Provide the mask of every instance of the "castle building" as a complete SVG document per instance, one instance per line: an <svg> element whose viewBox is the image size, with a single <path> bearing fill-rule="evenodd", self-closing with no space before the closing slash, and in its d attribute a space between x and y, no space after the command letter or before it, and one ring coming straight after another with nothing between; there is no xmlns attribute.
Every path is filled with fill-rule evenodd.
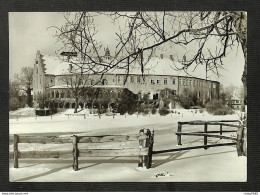
<svg viewBox="0 0 260 195"><path fill-rule="evenodd" d="M122 93L124 89L128 89L136 95L138 101L144 101L158 103L162 100L166 100L171 103L171 108L175 108L177 97L188 95L187 90L194 95L204 103L209 99L219 99L219 82L207 80L200 78L181 75L171 67L178 62L173 61L172 55L168 58L164 58L162 54L160 57L152 57L150 61L145 65L143 75L140 67L135 67L130 69L128 74L122 69L113 69L102 75L98 74L90 74L86 75L86 86L102 89L102 92L98 98L94 100L84 94L79 97L79 105L83 108L94 108L102 106L106 107L113 107L120 102ZM72 74L68 74L73 68L73 63L62 61L57 57L48 55L44 55L37 51L34 67L33 78L33 96L35 101L39 98L45 96L47 101L52 102L59 108L71 108L75 107L75 98L72 97L72 87L68 86L64 80L64 77ZM110 59L110 53L107 47L104 58Z"/></svg>

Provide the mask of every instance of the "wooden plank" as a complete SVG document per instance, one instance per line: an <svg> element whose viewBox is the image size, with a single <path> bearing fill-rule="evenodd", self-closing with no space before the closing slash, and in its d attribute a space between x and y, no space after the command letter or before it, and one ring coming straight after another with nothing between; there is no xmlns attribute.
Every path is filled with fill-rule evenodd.
<svg viewBox="0 0 260 195"><path fill-rule="evenodd" d="M228 124L226 123L229 122L239 122L239 120L227 120L211 121L206 121L198 120L196 121L192 121L178 122L179 123L183 125L187 124L190 125L205 125L203 124L207 123L211 125L218 125L222 124L228 126L230 125L236 127L240 125Z"/></svg>
<svg viewBox="0 0 260 195"><path fill-rule="evenodd" d="M95 143L78 143L78 148L91 149L100 149L104 148L105 149L107 148L112 149L129 148L136 148L138 147L138 143L140 142L136 141L128 141L126 142L111 142Z"/></svg>
<svg viewBox="0 0 260 195"><path fill-rule="evenodd" d="M19 167L18 162L18 157L19 159L18 152L18 147L19 139L18 135L14 134L14 142L13 147L14 161L14 168L18 168Z"/></svg>
<svg viewBox="0 0 260 195"><path fill-rule="evenodd" d="M152 167L152 154L153 148L154 138L153 140L154 136L154 131L151 133L149 130L148 135L149 137L147 142L150 144L147 144L149 148L148 153L146 167L148 169Z"/></svg>
<svg viewBox="0 0 260 195"><path fill-rule="evenodd" d="M19 158L57 158L72 157L72 150L66 150L62 151L19 151Z"/></svg>
<svg viewBox="0 0 260 195"><path fill-rule="evenodd" d="M182 123L178 122L178 127L177 132L181 132L182 130ZM177 139L178 145L182 145L181 142L181 135L177 135Z"/></svg>
<svg viewBox="0 0 260 195"><path fill-rule="evenodd" d="M179 134L183 135L198 136L205 136L206 134L207 137L211 137L220 138L232 140L236 141L238 139L231 137L224 136L218 135L214 135L210 134L206 133L208 134L202 133L183 133L185 132L179 133L177 132L174 134L178 135Z"/></svg>
<svg viewBox="0 0 260 195"><path fill-rule="evenodd" d="M141 148L127 149L121 148L123 149L80 149L79 152L79 157L121 157L130 156L128 157L135 156L143 156L148 154L148 148Z"/></svg>
<svg viewBox="0 0 260 195"><path fill-rule="evenodd" d="M58 144L68 143L72 143L72 138L68 137L64 137L50 136L18 136L20 137L19 139L19 143L36 143L45 144L49 143Z"/></svg>
<svg viewBox="0 0 260 195"><path fill-rule="evenodd" d="M143 167L144 160L142 155L139 155L138 160L138 167ZM139 141L139 147L140 149L143 148L144 142L143 138L142 140L141 138ZM142 130L139 130L139 135L142 136L144 135L144 129L140 129Z"/></svg>
<svg viewBox="0 0 260 195"><path fill-rule="evenodd" d="M74 171L77 171L78 169L78 148L77 144L78 140L77 142L77 136L75 135L73 135L73 167Z"/></svg>
<svg viewBox="0 0 260 195"><path fill-rule="evenodd" d="M222 130L222 134L223 133L237 132L237 130ZM207 131L207 133L220 133L221 131ZM196 131L198 132L192 132L195 133L205 133L201 131Z"/></svg>
<svg viewBox="0 0 260 195"><path fill-rule="evenodd" d="M205 145L204 149L206 150L207 148L206 144L207 146L207 135L206 137L207 133L207 123L205 123L204 126L204 135L205 133L204 138L204 145Z"/></svg>
<svg viewBox="0 0 260 195"><path fill-rule="evenodd" d="M238 130L237 135L237 147L236 145L237 149L238 156L242 156L243 151L242 150L242 144L243 130L243 126L241 125Z"/></svg>
<svg viewBox="0 0 260 195"><path fill-rule="evenodd" d="M210 148L211 147L227 146L232 145L236 145L236 143L224 143L222 144L215 144L204 146L206 145L200 146L186 147L182 148L178 148L166 150L154 151L153 150L153 154L157 154L164 153L173 152L187 150L196 149L200 149L206 147Z"/></svg>
<svg viewBox="0 0 260 195"><path fill-rule="evenodd" d="M78 136L78 143L95 143L112 142L121 142L130 141L145 140L147 137L147 135L143 134L142 135L138 134L133 134L131 135L114 135L96 136Z"/></svg>
<svg viewBox="0 0 260 195"><path fill-rule="evenodd" d="M207 124L212 125L219 125L233 127L239 127L239 125L230 124L217 122L210 122Z"/></svg>
<svg viewBox="0 0 260 195"><path fill-rule="evenodd" d="M223 125L220 125L220 135L222 135L223 131L222 129ZM220 139L222 139L221 137Z"/></svg>

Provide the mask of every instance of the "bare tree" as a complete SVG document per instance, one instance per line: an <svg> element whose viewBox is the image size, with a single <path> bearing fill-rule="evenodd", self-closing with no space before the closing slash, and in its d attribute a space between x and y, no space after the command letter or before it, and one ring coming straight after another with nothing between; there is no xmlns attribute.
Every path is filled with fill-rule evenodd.
<svg viewBox="0 0 260 195"><path fill-rule="evenodd" d="M183 55L178 57L183 66L177 68L185 71L189 68L195 68L200 65L205 66L205 76L207 80L209 70L220 76L219 69L224 66L223 60L232 49L241 45L245 60L244 71L242 78L245 94L244 102L246 105L247 93L247 81L246 77L247 73L247 14L244 12L232 12L133 12L123 13L119 12L109 13L90 13L86 12L76 13L73 16L69 13L65 13L66 24L61 27L54 27L58 30L56 34L58 40L62 41L66 49L80 53L81 63L75 65L82 67L83 73L103 74L116 67L125 70L127 75L131 66L139 66L143 73L146 63L149 61L156 50L162 50L168 47L180 46L186 51ZM113 22L117 24L118 28L116 35L116 47L113 48L114 52L110 59L103 60L102 55L102 44L97 37L98 31L95 24L95 17L99 15L105 15L112 19Z"/></svg>
<svg viewBox="0 0 260 195"><path fill-rule="evenodd" d="M21 70L20 74L16 74L15 76L15 80L19 83L20 89L21 90L25 91L27 96L26 101L27 105L30 107L32 107L32 97L31 92L33 88L33 68L31 67L22 67Z"/></svg>
<svg viewBox="0 0 260 195"><path fill-rule="evenodd" d="M82 93L85 91L86 85L88 81L88 75L83 75L82 71L79 72L78 73L76 69L75 72L71 72L70 74L63 75L62 78L62 82L65 82L68 90L67 92L69 92L71 96L75 99L75 104L74 113L77 113L77 109L79 104L79 99Z"/></svg>

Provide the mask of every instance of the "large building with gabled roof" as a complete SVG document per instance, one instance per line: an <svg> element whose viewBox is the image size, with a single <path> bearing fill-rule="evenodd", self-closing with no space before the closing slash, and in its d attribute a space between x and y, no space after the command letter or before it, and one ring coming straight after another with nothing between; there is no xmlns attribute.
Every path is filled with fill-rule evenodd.
<svg viewBox="0 0 260 195"><path fill-rule="evenodd" d="M101 106L110 107L120 103L120 99L123 89L127 89L136 94L137 101L144 101L157 103L161 100L166 100L172 102L171 107L174 108L176 104L177 97L181 97L182 95L186 95L187 90L194 94L199 99L204 103L210 99L219 99L219 82L203 79L199 77L192 77L175 70L180 65L178 62L174 62L172 56L168 58L161 55L158 57L152 57L145 66L142 74L140 66L134 64L128 71L128 75L124 69L114 68L103 74L86 74L87 79L86 80L85 86L102 89L102 95L94 102L90 100L90 98L82 96L79 100L79 105L83 108L91 108ZM57 56L44 55L37 51L34 67L33 82L34 101L45 95L48 101L55 102L56 106L62 108L71 108L75 107L75 101L71 94L71 87L63 80L64 76L73 75L73 57L66 61L62 60ZM109 49L107 48L103 57L109 59L110 55ZM103 101L105 96L107 100Z"/></svg>

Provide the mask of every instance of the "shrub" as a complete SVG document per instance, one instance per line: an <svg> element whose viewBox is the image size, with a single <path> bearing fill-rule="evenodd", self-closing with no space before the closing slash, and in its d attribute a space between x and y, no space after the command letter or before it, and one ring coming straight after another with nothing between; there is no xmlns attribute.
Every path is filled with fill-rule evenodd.
<svg viewBox="0 0 260 195"><path fill-rule="evenodd" d="M16 97L10 97L9 100L9 110L17 110L19 107L19 103L20 105L19 99Z"/></svg>
<svg viewBox="0 0 260 195"><path fill-rule="evenodd" d="M223 102L219 100L213 100L209 102L208 102L205 107L206 107L207 112L208 112L214 115L222 115L233 114L234 112L231 108L224 106Z"/></svg>
<svg viewBox="0 0 260 195"><path fill-rule="evenodd" d="M153 107L152 110L152 114L156 114L157 112L157 108Z"/></svg>
<svg viewBox="0 0 260 195"><path fill-rule="evenodd" d="M159 114L163 116L164 116L170 113L168 109L164 108L160 108L162 109L159 109Z"/></svg>

